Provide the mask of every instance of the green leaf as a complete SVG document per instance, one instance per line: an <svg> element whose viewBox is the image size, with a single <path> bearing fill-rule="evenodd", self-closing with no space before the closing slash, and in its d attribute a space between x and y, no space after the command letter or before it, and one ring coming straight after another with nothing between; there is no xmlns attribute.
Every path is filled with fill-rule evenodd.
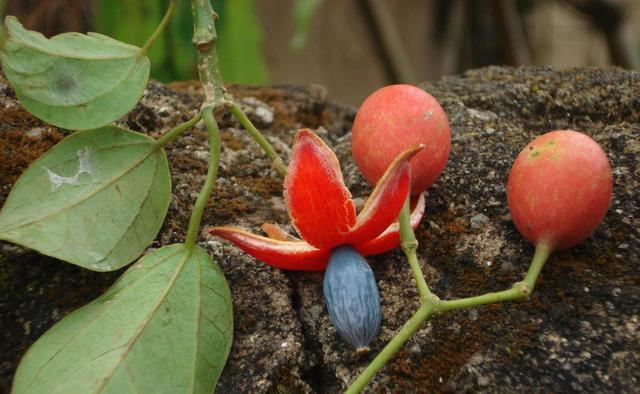
<svg viewBox="0 0 640 394"><path fill-rule="evenodd" d="M42 253L92 270L107 271L119 268L136 259L153 240L161 227L169 205L171 190L167 160L164 151L155 145L155 140L142 134L112 126L77 132L64 139L31 165L18 179L0 212L0 238L34 249Z"/></svg>
<svg viewBox="0 0 640 394"><path fill-rule="evenodd" d="M256 7L255 0L233 0L224 2L224 6L219 12L220 16L219 23L219 40L216 45L221 65L222 78L227 82L261 84L268 82L268 73L262 50L262 30L256 15Z"/></svg>
<svg viewBox="0 0 640 394"><path fill-rule="evenodd" d="M96 33L81 34L77 33L65 33L47 39L42 34L24 29L15 17L8 16L5 20L7 36L0 54L3 70L22 104L32 113L39 118L60 127L71 129L87 129L102 126L119 118L132 109L139 100L147 83L150 66L149 59L141 54L140 49Z"/></svg>
<svg viewBox="0 0 640 394"><path fill-rule="evenodd" d="M190 255L183 244L176 244L153 251L139 260L101 297L68 315L43 335L29 350L20 363L14 379L13 393L180 393L212 393L230 350L233 323L230 291L221 271L204 249L197 247Z"/></svg>

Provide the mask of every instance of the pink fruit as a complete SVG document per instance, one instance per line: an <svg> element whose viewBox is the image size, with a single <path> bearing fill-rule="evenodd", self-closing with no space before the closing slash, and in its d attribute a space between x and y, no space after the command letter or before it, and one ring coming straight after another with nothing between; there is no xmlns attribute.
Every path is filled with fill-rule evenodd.
<svg viewBox="0 0 640 394"><path fill-rule="evenodd" d="M537 138L526 146L516 159L509 175L507 189L509 207L513 221L524 238L536 245L542 244L552 250L568 249L581 242L591 235L602 221L608 209L612 195L612 174L610 165L605 153L595 141L586 135L575 131L565 130L549 132Z"/></svg>
<svg viewBox="0 0 640 394"><path fill-rule="evenodd" d="M394 158L401 152L413 146L424 143L425 149L411 159L412 177L412 195L421 193L434 183L446 164L450 149L450 130L445 112L436 100L423 90L411 85L390 85L377 90L364 101L356 115L352 130L352 153L358 166L366 179L373 185L377 182Z"/></svg>

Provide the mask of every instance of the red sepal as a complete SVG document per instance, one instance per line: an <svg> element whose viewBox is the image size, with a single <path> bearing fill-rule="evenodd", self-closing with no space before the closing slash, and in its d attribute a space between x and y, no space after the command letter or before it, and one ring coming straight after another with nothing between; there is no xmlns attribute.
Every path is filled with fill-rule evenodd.
<svg viewBox="0 0 640 394"><path fill-rule="evenodd" d="M418 145L403 152L396 157L379 181L356 220L356 225L347 236L346 240L349 244L356 245L373 239L379 235L395 221L410 191L411 178L410 173L411 169L409 161L416 153L423 149L424 145Z"/></svg>
<svg viewBox="0 0 640 394"><path fill-rule="evenodd" d="M345 236L354 225L356 221L355 208L349 191L344 184L342 175L337 157L325 143L309 129L302 129L295 135L291 159L284 183L284 190L285 203L298 234L311 245L321 249L331 248L345 242Z"/></svg>
<svg viewBox="0 0 640 394"><path fill-rule="evenodd" d="M300 239L290 234L276 224L268 223L263 223L260 228L266 233L268 237L275 240L284 241L301 241Z"/></svg>
<svg viewBox="0 0 640 394"><path fill-rule="evenodd" d="M248 232L238 228L230 227L213 227L208 230L210 234L227 240L233 243L247 253L271 266L282 269L293 270L305 270L312 271L325 269L329 258L330 250L326 249L317 249L303 241L281 241L259 236Z"/></svg>
<svg viewBox="0 0 640 394"><path fill-rule="evenodd" d="M397 221L392 224L382 233L376 238L354 246L355 249L364 256L383 253L394 248L400 244L399 225ZM411 227L415 230L421 222L425 209L425 199L423 194L420 194L410 215L410 219Z"/></svg>

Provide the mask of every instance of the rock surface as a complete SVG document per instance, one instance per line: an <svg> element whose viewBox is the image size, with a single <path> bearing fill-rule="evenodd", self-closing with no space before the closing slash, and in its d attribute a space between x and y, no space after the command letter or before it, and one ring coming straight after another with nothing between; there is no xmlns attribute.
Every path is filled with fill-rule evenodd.
<svg viewBox="0 0 640 394"><path fill-rule="evenodd" d="M529 140L549 130L573 128L591 135L607 152L614 170L614 200L603 224L589 240L570 251L555 254L544 269L535 292L529 301L498 304L433 317L370 384L370 392L409 392L635 391L640 384L640 167L640 74L616 69L577 69L559 72L546 68L515 69L491 67L423 86L442 103L449 116L452 130L452 153L444 173L428 193L426 215L417 233L420 259L432 290L442 298L464 297L506 288L523 276L534 249L521 239L509 219L504 185L512 161ZM231 355L218 387L218 392L337 392L358 374L417 308L417 293L403 254L397 250L370 259L381 291L383 320L380 334L368 356L356 356L331 327L322 296L322 273L280 272L201 232L200 240L224 270L233 292L235 321L235 336ZM67 313L96 297L113 282L120 272L105 274L90 272L6 243L0 243L0 392L8 391L20 356L40 335ZM337 151L347 184L356 198L366 198L370 190L350 157L349 128L356 110L327 103L320 87L235 88L231 89L249 115L283 157L288 160L293 134L300 127L312 127ZM277 222L292 231L284 206L280 180L258 147L229 115L219 116L224 145L219 180L204 217L205 225L237 224L258 233L262 222ZM34 119L20 107L4 79L0 84L0 205L18 176L32 161L68 133ZM154 246L182 241L190 208L205 176L207 156L206 133L198 128L167 146L173 182L173 198L167 220ZM174 84L167 87L152 82L139 105L120 124L156 136L190 117L200 100L197 84Z"/></svg>

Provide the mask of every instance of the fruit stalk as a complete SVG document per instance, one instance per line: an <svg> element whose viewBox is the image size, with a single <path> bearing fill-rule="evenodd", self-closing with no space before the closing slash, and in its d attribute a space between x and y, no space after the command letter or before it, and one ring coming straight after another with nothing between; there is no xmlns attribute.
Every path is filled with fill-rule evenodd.
<svg viewBox="0 0 640 394"><path fill-rule="evenodd" d="M375 375L413 335L429 317L436 314L493 303L526 298L530 295L534 288L536 280L552 249L543 243L538 246L526 276L523 281L515 283L511 289L455 300L440 301L437 297L429 292L429 296L421 300L421 306L396 335L374 359L348 388L345 393L359 393Z"/></svg>
<svg viewBox="0 0 640 394"><path fill-rule="evenodd" d="M418 262L416 253L418 245L418 243L410 223L410 197L408 196L400 213L398 218L400 227L400 236L402 249L406 256L412 271L413 276L417 286L421 301L423 301L432 295L430 290L426 282L423 274Z"/></svg>
<svg viewBox="0 0 640 394"><path fill-rule="evenodd" d="M407 321L396 335L374 359L347 389L344 393L349 394L361 392L367 384L376 374L397 352L420 328L423 322L433 314L435 310L434 305L430 302L424 302L412 317Z"/></svg>
<svg viewBox="0 0 640 394"><path fill-rule="evenodd" d="M515 286L520 286L525 293L526 291L526 296L530 295L533 291L538 277L545 263L552 252L552 248L545 242L541 242L536 245L534 256L526 275L522 282L516 283Z"/></svg>
<svg viewBox="0 0 640 394"><path fill-rule="evenodd" d="M536 248L535 253L527 273L525 277L522 281L514 283L513 287L509 289L497 292L487 293L482 295L459 299L443 301L437 308L439 313L460 309L474 307L494 303L528 298L534 290L535 283L540 273L542 268L550 255L551 249L545 244L539 244Z"/></svg>

